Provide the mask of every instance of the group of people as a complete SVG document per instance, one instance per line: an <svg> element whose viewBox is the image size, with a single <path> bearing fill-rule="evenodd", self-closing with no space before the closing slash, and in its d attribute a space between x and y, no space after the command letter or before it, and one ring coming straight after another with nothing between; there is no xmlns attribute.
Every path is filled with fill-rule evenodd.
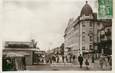
<svg viewBox="0 0 115 73"><path fill-rule="evenodd" d="M49 63L62 63L60 62L65 63L63 62L67 63L71 63L75 62L75 60L76 56L74 55L70 55L72 56L68 55L67 56L61 55L50 55L52 56L47 56L46 58L46 62Z"/></svg>
<svg viewBox="0 0 115 73"><path fill-rule="evenodd" d="M81 54L78 56L78 60L80 67L81 69L83 64L84 59L82 55ZM86 69L88 70L89 68L89 61L87 57L85 60Z"/></svg>
<svg viewBox="0 0 115 73"><path fill-rule="evenodd" d="M60 59L59 55L50 55L52 56L47 56L46 59L46 63L59 63Z"/></svg>
<svg viewBox="0 0 115 73"><path fill-rule="evenodd" d="M112 68L112 57L110 56L104 56L102 55L98 58L100 59L96 59L98 60L97 65L98 65L100 69L104 69L105 66L107 68L108 66L111 70ZM89 58L85 58L85 62L84 59L84 58L81 54L78 56L78 61L81 69L84 61L85 65L86 65L86 69L89 69L89 65L91 64L91 61L89 63ZM90 59L92 59L92 63L94 63L94 56L92 56L92 58Z"/></svg>
<svg viewBox="0 0 115 73"><path fill-rule="evenodd" d="M67 56L64 56L64 55L60 56L59 55L52 55L53 56L47 57L47 59L46 62L51 64L51 63L59 63L59 62L63 62L63 63L74 63L74 62L77 62L77 60L80 66L81 69L84 64L87 70L91 68L88 66L91 65L92 62L92 65L95 63L96 65L94 55L91 55L91 56L87 55L86 57L83 56L80 54L78 57L74 55L67 55ZM100 58L96 59L97 64L99 67L98 68L103 69L104 65L108 66L109 65L111 67L112 66L112 58L110 56L105 56L103 57L102 56ZM108 59L106 60L106 59ZM60 60L62 60L60 61ZM107 65L107 64L109 64ZM92 67L93 67L93 66Z"/></svg>
<svg viewBox="0 0 115 73"><path fill-rule="evenodd" d="M3 56L2 61L2 70L5 71L13 71L22 70L26 70L25 58L23 57L20 58L10 57Z"/></svg>
<svg viewBox="0 0 115 73"><path fill-rule="evenodd" d="M100 56L99 62L101 70L102 68L103 70L105 66L107 68L108 66L111 70L112 68L112 57L110 56Z"/></svg>
<svg viewBox="0 0 115 73"><path fill-rule="evenodd" d="M67 63L74 63L76 58L76 56L74 55L69 55L65 56L65 58Z"/></svg>
<svg viewBox="0 0 115 73"><path fill-rule="evenodd" d="M13 61L13 59L9 58L3 58L2 63L2 70L5 71L15 71L16 70L15 65Z"/></svg>
<svg viewBox="0 0 115 73"><path fill-rule="evenodd" d="M81 68L82 68L83 62L84 60L82 55L81 54L78 56L78 60L80 67ZM85 60L86 69L89 69L89 62L87 57Z"/></svg>

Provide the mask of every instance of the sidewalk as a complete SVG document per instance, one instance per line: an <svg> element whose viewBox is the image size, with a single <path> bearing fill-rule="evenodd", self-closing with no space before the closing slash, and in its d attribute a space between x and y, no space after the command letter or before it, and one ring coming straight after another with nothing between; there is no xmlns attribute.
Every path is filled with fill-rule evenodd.
<svg viewBox="0 0 115 73"><path fill-rule="evenodd" d="M90 63L89 68L94 71L94 70L105 71L110 71L111 70L109 65L107 64L105 65L104 63L103 69L101 69L99 64L99 60L95 60L95 62L93 64L90 60Z"/></svg>
<svg viewBox="0 0 115 73"><path fill-rule="evenodd" d="M85 70L86 72L87 68L86 70L86 66L84 62L83 61L83 66L82 67L84 68L79 68L79 64L65 63L54 63L49 66L54 67L65 69L79 70ZM93 64L90 59L89 63L90 61L89 69L87 70L93 71L111 71L110 67L111 66L107 65L104 64L103 69L101 69L99 64L99 60L95 60L95 62Z"/></svg>
<svg viewBox="0 0 115 73"><path fill-rule="evenodd" d="M36 71L34 70L45 71L110 71L110 68L104 65L104 69L101 69L99 63L99 61L97 60L95 60L95 63L92 63L90 59L89 63L90 61L89 69L87 69L85 64L84 62L82 68L80 68L79 64L65 63L59 63L45 64L47 65L43 64L45 65L40 64L42 65L37 65L27 66L27 70L32 70Z"/></svg>

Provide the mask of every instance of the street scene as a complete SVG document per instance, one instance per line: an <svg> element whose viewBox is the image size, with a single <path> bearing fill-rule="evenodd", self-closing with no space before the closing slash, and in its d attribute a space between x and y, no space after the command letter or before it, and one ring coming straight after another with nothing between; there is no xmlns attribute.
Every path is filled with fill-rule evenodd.
<svg viewBox="0 0 115 73"><path fill-rule="evenodd" d="M99 10L97 6L100 6L96 4L100 1L96 0L84 0L64 1L66 0L60 1L54 0L54 2L50 1L41 1L31 0L27 1L27 0L23 1L17 0L5 0L4 3L4 24L5 24L3 28L4 28L2 50L2 71L112 71L112 18L99 18L98 15Z"/></svg>

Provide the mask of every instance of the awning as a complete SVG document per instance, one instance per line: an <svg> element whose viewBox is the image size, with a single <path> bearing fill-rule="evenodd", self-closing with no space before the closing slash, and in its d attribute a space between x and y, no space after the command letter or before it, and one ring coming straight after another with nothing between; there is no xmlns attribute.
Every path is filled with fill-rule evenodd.
<svg viewBox="0 0 115 73"><path fill-rule="evenodd" d="M6 55L6 57L23 57L24 55L13 52L8 52Z"/></svg>
<svg viewBox="0 0 115 73"><path fill-rule="evenodd" d="M23 52L15 52L22 55L31 55L29 53Z"/></svg>

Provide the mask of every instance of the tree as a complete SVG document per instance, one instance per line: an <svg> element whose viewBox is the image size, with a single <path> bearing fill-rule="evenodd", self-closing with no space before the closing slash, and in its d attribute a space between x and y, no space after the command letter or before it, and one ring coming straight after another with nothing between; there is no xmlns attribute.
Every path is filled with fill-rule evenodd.
<svg viewBox="0 0 115 73"><path fill-rule="evenodd" d="M37 47L37 43L33 38L31 41L33 45L33 48L36 48Z"/></svg>

